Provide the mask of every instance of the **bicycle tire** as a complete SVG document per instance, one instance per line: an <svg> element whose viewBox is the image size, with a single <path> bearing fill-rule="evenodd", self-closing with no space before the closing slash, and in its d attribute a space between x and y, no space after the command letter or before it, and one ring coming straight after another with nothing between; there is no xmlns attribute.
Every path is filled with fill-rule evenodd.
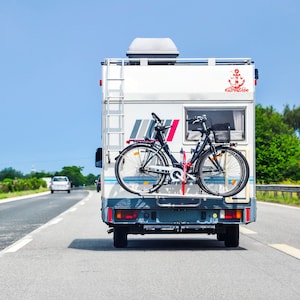
<svg viewBox="0 0 300 300"><path fill-rule="evenodd" d="M237 194L244 189L248 181L250 172L248 163L243 154L236 149L220 145L220 146L215 147L215 151L216 155L213 154L210 149L206 150L199 158L195 166L199 177L197 182L201 189L210 194L218 196L229 197ZM217 164L215 163L216 159L219 165L221 166L223 171L219 171Z"/></svg>
<svg viewBox="0 0 300 300"><path fill-rule="evenodd" d="M135 194L152 193L159 189L163 184L166 177L166 173L147 169L148 166L167 166L168 164L166 157L161 152L157 152L157 150L153 144L145 143L137 143L129 146L124 149L117 158L115 165L115 173L118 183L127 191Z"/></svg>

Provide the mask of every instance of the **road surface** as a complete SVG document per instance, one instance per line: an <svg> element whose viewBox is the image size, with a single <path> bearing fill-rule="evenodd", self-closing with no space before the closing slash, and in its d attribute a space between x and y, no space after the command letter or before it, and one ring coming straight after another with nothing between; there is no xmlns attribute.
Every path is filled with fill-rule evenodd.
<svg viewBox="0 0 300 300"><path fill-rule="evenodd" d="M63 213L59 215L0 252L0 291L2 299L142 299L287 299L300 299L300 288L299 284L300 272L300 247L299 243L300 209L262 203L258 203L258 218L256 223L241 227L240 248L225 248L223 242L218 242L214 236L202 235L163 235L129 236L128 248L120 249L113 248L112 235L107 234L107 226L100 221L100 194L90 191L89 195Z"/></svg>

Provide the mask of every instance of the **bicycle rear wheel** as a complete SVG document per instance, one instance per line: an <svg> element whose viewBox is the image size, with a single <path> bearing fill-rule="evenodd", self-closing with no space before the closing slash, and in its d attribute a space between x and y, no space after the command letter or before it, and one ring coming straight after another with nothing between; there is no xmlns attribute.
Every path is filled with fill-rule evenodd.
<svg viewBox="0 0 300 300"><path fill-rule="evenodd" d="M158 168L154 168L157 166L168 166L167 160L163 154L154 149L152 144L142 143L137 143L129 146L122 151L116 160L115 169L115 174L119 183L126 191L137 194L146 193L151 193L159 189L164 182L166 175L163 171Z"/></svg>
<svg viewBox="0 0 300 300"><path fill-rule="evenodd" d="M210 194L227 197L235 195L245 188L249 178L249 166L247 161L243 154L235 149L223 146L217 146L214 153L209 149L200 156L195 167L198 172L199 177L198 184L203 190Z"/></svg>

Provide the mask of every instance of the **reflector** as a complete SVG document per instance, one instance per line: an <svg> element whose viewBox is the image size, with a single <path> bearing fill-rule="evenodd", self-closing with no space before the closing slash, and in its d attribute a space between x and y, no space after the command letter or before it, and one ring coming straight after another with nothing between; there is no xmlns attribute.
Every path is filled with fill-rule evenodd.
<svg viewBox="0 0 300 300"><path fill-rule="evenodd" d="M246 213L245 220L246 222L250 222L251 214L250 208L246 208Z"/></svg>
<svg viewBox="0 0 300 300"><path fill-rule="evenodd" d="M108 222L112 222L112 208L108 208Z"/></svg>

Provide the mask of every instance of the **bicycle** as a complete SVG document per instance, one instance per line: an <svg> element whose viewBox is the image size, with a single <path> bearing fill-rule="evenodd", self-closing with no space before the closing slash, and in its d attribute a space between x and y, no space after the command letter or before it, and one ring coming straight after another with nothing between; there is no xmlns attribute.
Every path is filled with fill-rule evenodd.
<svg viewBox="0 0 300 300"><path fill-rule="evenodd" d="M162 121L155 113L151 113L156 125L154 126L155 136L152 140L147 138L138 141L132 140L134 143L124 148L116 158L115 169L115 173L118 183L127 191L139 195L156 192L164 185L174 183L181 183L184 194L184 185L188 182L198 185L206 193L218 196L228 197L238 194L247 184L249 177L249 166L247 161L242 153L228 145L229 141L220 145L215 145L210 136L213 131L214 134L214 127L207 127L206 123L207 119L206 115L198 116L186 121L194 124L201 123L202 127L196 130L202 133L192 153L192 157L187 161L183 150L183 162L178 162L171 152L169 146L164 137L164 132L172 126L164 126Z"/></svg>

